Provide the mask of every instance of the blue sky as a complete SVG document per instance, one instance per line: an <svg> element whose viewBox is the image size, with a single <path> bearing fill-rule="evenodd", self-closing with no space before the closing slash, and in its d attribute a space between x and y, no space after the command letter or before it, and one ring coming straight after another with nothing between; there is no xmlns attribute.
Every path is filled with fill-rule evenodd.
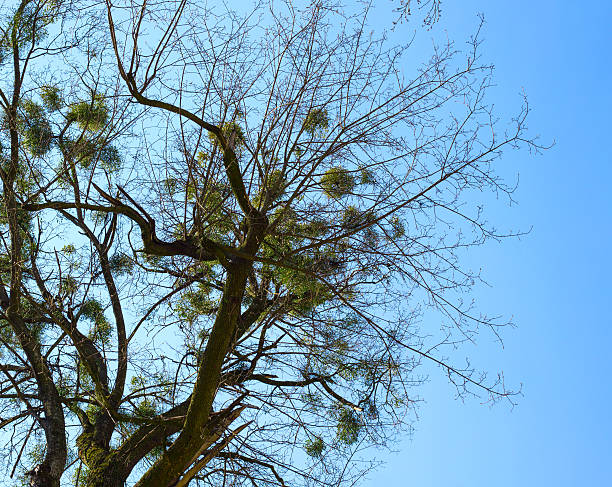
<svg viewBox="0 0 612 487"><path fill-rule="evenodd" d="M496 64L496 87L491 97L500 112L511 115L520 102L516 94L524 87L532 109L529 125L532 133L557 144L541 156L531 156L525 152L509 153L500 162L500 171L511 176L519 174L518 205L511 208L493 200L490 219L510 228L534 229L526 237L474 250L468 257L469 266L481 268L492 288L480 288L475 295L485 308L513 316L518 328L506 332L503 350L484 334L478 346L465 352L491 371L502 369L511 385L523 383L523 395L513 409L501 404L491 408L475 400L459 401L439 370L431 368L431 381L420 389L423 402L413 436L393 445L398 454L379 454L388 464L371 475L365 487L406 485L455 487L504 486L603 486L612 484L612 421L610 414L612 367L609 362L612 322L609 306L612 301L610 243L612 235L612 157L610 128L612 71L609 34L612 8L608 2L530 1L498 2L445 0L442 21L427 35L436 39L448 32L449 38L461 41L473 30L478 12L485 13L483 57ZM417 25L402 26L406 34Z"/></svg>

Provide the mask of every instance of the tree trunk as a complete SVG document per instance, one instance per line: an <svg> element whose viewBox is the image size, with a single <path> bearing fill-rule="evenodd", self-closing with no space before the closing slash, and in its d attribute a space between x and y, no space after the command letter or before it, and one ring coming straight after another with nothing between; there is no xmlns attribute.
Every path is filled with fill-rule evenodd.
<svg viewBox="0 0 612 487"><path fill-rule="evenodd" d="M49 465L44 462L43 464L37 466L26 474L29 478L29 487L60 487L59 478L52 476L50 470Z"/></svg>

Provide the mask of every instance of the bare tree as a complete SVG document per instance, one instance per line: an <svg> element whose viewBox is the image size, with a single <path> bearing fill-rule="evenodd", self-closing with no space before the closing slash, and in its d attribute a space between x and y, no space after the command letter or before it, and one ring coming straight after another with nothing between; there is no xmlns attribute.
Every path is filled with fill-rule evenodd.
<svg viewBox="0 0 612 487"><path fill-rule="evenodd" d="M0 46L2 124L0 176L3 184L0 269L0 407L7 468L31 485L139 486L234 485L351 485L370 465L357 462L364 448L383 445L412 421L419 364L426 360L440 367L461 394L481 394L493 401L513 397L502 381L445 361L445 349L474 339L481 328L497 334L506 321L482 315L465 296L479 278L459 265L464 249L503 237L488 224L476 195L487 189L511 198L512 190L492 171L503 150L521 146L537 150L539 145L525 136L526 101L515 118L502 127L485 98L493 68L479 61L477 34L463 53L450 43L439 47L409 77L399 69L411 46L393 46L368 31L368 3L349 10L331 2L259 2L248 12L183 0L91 4L79 1L24 0L7 8Z"/></svg>
<svg viewBox="0 0 612 487"><path fill-rule="evenodd" d="M442 12L442 0L417 0L413 2L410 0L400 0L399 5L396 9L396 13L400 16L395 22L399 22L406 21L411 14L413 13L411 8L416 2L417 9L420 13L424 13L423 20L423 24L426 26L430 26L440 20Z"/></svg>

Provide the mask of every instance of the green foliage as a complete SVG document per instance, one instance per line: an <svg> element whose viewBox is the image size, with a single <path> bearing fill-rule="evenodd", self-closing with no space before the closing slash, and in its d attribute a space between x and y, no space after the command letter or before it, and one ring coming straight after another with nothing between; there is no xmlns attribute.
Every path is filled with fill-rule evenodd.
<svg viewBox="0 0 612 487"><path fill-rule="evenodd" d="M135 409L135 413L138 417L143 418L151 418L157 416L157 409L154 402L152 400L145 398L137 405Z"/></svg>
<svg viewBox="0 0 612 487"><path fill-rule="evenodd" d="M100 149L98 153L98 160L103 168L110 172L114 172L120 169L122 160L119 151L116 147L110 145L106 145Z"/></svg>
<svg viewBox="0 0 612 487"><path fill-rule="evenodd" d="M268 174L264 185L257 195L253 200L253 204L256 206L260 206L267 197L269 202L273 202L279 199L284 194L286 187L286 179L281 170L275 170Z"/></svg>
<svg viewBox="0 0 612 487"><path fill-rule="evenodd" d="M376 215L370 211L363 211L353 206L349 206L343 211L341 225L346 230L354 230L360 227L371 225L375 221Z"/></svg>
<svg viewBox="0 0 612 487"><path fill-rule="evenodd" d="M354 410L342 407L339 412L337 418L337 427L336 436L338 441L346 445L352 445L358 440L362 425L357 415Z"/></svg>
<svg viewBox="0 0 612 487"><path fill-rule="evenodd" d="M245 141L245 137L244 132L241 126L236 122L226 122L221 125L221 131L224 137L228 140L233 140L234 148L238 148L243 145ZM195 159L202 164L208 156L205 152L199 152ZM209 138L213 145L217 144L216 136L209 132Z"/></svg>
<svg viewBox="0 0 612 487"><path fill-rule="evenodd" d="M93 298L85 301L84 302L81 307L81 316L93 322L104 319L104 309L100 302Z"/></svg>
<svg viewBox="0 0 612 487"><path fill-rule="evenodd" d="M93 323L89 333L90 338L101 343L109 344L112 333L112 327L110 323L106 318L104 314L104 309L101 303L95 299L91 299L85 300L81 307L81 316Z"/></svg>
<svg viewBox="0 0 612 487"><path fill-rule="evenodd" d="M206 163L210 160L210 154L204 151L199 151L196 155L195 161L202 167L205 167Z"/></svg>
<svg viewBox="0 0 612 487"><path fill-rule="evenodd" d="M231 244L234 238L234 234L233 230L239 225L234 216L236 215L228 215L226 202L231 192L229 186L221 182L213 182L208 187L206 192L200 192L198 198L202 202L205 209L202 219L205 223L205 229L206 235L210 238L215 238L224 243ZM195 197L195 191L188 187L187 196L191 198Z"/></svg>
<svg viewBox="0 0 612 487"><path fill-rule="evenodd" d="M51 24L55 19L62 1L56 0L48 0L42 9L39 2L30 1L25 3L24 7L19 14L17 9L11 19L3 30L0 39L0 63L4 62L9 55L13 47L12 33L14 28L16 35L16 46L19 52L25 47L37 44L41 41L48 35L47 26Z"/></svg>
<svg viewBox="0 0 612 487"><path fill-rule="evenodd" d="M90 331L89 335L94 341L98 341L100 343L109 344L112 334L112 327L110 323L105 319L103 320L99 320L95 322L93 327Z"/></svg>
<svg viewBox="0 0 612 487"><path fill-rule="evenodd" d="M144 253L142 258L145 263L153 267L159 267L163 266L164 262L164 258L161 256L150 254L148 254Z"/></svg>
<svg viewBox="0 0 612 487"><path fill-rule="evenodd" d="M121 166L122 160L118 149L110 145L104 145L99 142L90 140L85 138L81 138L77 141L67 140L63 140L63 149L69 158L76 160L79 166L83 169L90 169L93 164L97 164L108 171L113 172L117 171Z"/></svg>
<svg viewBox="0 0 612 487"><path fill-rule="evenodd" d="M335 253L331 252L323 252L313 258L311 267L310 269L320 275L330 275L343 269L345 264Z"/></svg>
<svg viewBox="0 0 612 487"><path fill-rule="evenodd" d="M36 187L35 175L40 175L40 172L37 172L33 164L29 164L27 160L19 158L15 167L14 182L14 190L25 199L31 192L35 191ZM13 168L7 157L3 158L1 153L2 147L0 142L0 165L5 172L10 172ZM0 197L0 223L7 223L6 216L4 209L4 201ZM24 223L32 220L31 216L21 215L17 219L26 225L21 228L30 228L29 223ZM41 198L33 197L30 201L39 201ZM23 128L20 121L17 128ZM23 130L21 134L23 137ZM17 211L20 212L19 208Z"/></svg>
<svg viewBox="0 0 612 487"><path fill-rule="evenodd" d="M290 314L300 316L308 313L317 307L334 298L334 294L330 290L326 284L317 279L313 275L328 276L343 271L345 264L343 257L338 252L338 245L334 244L320 248L314 252L295 255L288 261L286 255L291 254L293 250L313 238L320 239L330 230L329 224L316 216L308 219L302 219L298 214L291 210L279 208L272 219L276 225L276 235L267 237L263 250L263 257L277 261L285 261L290 267L263 264L261 273L278 285L282 285L293 298Z"/></svg>
<svg viewBox="0 0 612 487"><path fill-rule="evenodd" d="M324 192L328 197L336 199L346 195L352 192L356 184L353 175L345 169L341 167L332 167L323 174L320 181L321 186Z"/></svg>
<svg viewBox="0 0 612 487"><path fill-rule="evenodd" d="M376 249L379 241L379 235L375 229L371 226L364 229L362 235L362 241L366 247L372 249Z"/></svg>
<svg viewBox="0 0 612 487"><path fill-rule="evenodd" d="M61 252L68 255L72 254L76 252L76 249L74 245L72 244L67 244L62 247Z"/></svg>
<svg viewBox="0 0 612 487"><path fill-rule="evenodd" d="M185 189L186 194L187 198L191 201L193 201L198 197L198 193L199 189L195 183L193 182L195 181L190 180L187 185Z"/></svg>
<svg viewBox="0 0 612 487"><path fill-rule="evenodd" d="M112 272L118 276L124 275L129 273L133 270L134 262L130 256L124 253L120 252L110 257L109 261L109 265Z"/></svg>
<svg viewBox="0 0 612 487"><path fill-rule="evenodd" d="M87 485L89 477L90 472L88 467L82 462L79 467L73 471L72 478L72 484L76 487L83 487Z"/></svg>
<svg viewBox="0 0 612 487"><path fill-rule="evenodd" d="M36 443L28 453L28 457L31 463L35 465L42 463L44 459L46 452L46 448L44 444L40 443Z"/></svg>
<svg viewBox="0 0 612 487"><path fill-rule="evenodd" d="M40 95L43 102L44 107L51 112L59 110L62 108L63 102L60 91L57 87L46 85L41 88Z"/></svg>
<svg viewBox="0 0 612 487"><path fill-rule="evenodd" d="M11 259L8 254L0 254L0 275L5 282L10 279L10 276L12 268Z"/></svg>
<svg viewBox="0 0 612 487"><path fill-rule="evenodd" d="M315 217L305 222L297 224L297 230L300 235L305 237L312 238L319 238L326 234L329 230L329 226L327 222Z"/></svg>
<svg viewBox="0 0 612 487"><path fill-rule="evenodd" d="M329 119L328 114L326 109L311 109L305 118L303 125L304 131L311 135L315 135L319 131L327 129L329 125Z"/></svg>
<svg viewBox="0 0 612 487"><path fill-rule="evenodd" d="M393 216L389 221L391 228L390 237L394 239L403 237L405 234L405 227L403 222L397 216Z"/></svg>
<svg viewBox="0 0 612 487"><path fill-rule="evenodd" d="M107 122L109 117L109 112L104 100L103 96L99 94L95 94L91 102L84 101L73 104L70 108L67 115L69 120L74 121L78 124L81 129L96 132L102 130Z"/></svg>
<svg viewBox="0 0 612 487"><path fill-rule="evenodd" d="M93 160L96 151L96 147L94 143L84 138L75 141L65 137L60 146L65 155L68 160L76 160L81 167L86 168L90 165Z"/></svg>
<svg viewBox="0 0 612 487"><path fill-rule="evenodd" d="M68 397L72 390L72 388L69 382L64 378L60 378L57 382L57 386L58 394L63 397Z"/></svg>
<svg viewBox="0 0 612 487"><path fill-rule="evenodd" d="M176 224L172 233L173 238L177 239L178 240L185 238L187 231L186 227L184 223L180 222L181 223Z"/></svg>
<svg viewBox="0 0 612 487"><path fill-rule="evenodd" d="M378 408L375 403L371 400L367 400L365 404L365 408L364 408L367 418L371 420L375 420L378 419L380 413Z"/></svg>
<svg viewBox="0 0 612 487"><path fill-rule="evenodd" d="M134 406L134 415L138 418L150 418L155 417L158 413L156 402L150 398L143 398L138 404ZM135 375L130 380L130 391L133 393L137 391L142 392L150 383L143 375ZM162 376L158 376L155 374L158 382L163 382L169 380Z"/></svg>
<svg viewBox="0 0 612 487"><path fill-rule="evenodd" d="M52 133L49 124L44 122L39 124L38 123L30 125L24 134L23 145L33 156L41 156L47 153L51 147L52 139Z"/></svg>
<svg viewBox="0 0 612 487"><path fill-rule="evenodd" d="M143 376L139 375L135 375L131 377L130 382L130 391L133 392L139 388L145 387L147 383L146 379Z"/></svg>
<svg viewBox="0 0 612 487"><path fill-rule="evenodd" d="M266 191L271 201L274 201L281 197L285 190L287 182L285 176L281 170L275 170L270 173L267 178Z"/></svg>
<svg viewBox="0 0 612 487"><path fill-rule="evenodd" d="M78 284L77 282L73 277L67 276L61 282L60 289L63 295L71 295L75 293L78 288Z"/></svg>
<svg viewBox="0 0 612 487"><path fill-rule="evenodd" d="M30 100L22 100L21 105L22 114L19 118L18 123L18 128L22 136L22 144L30 154L36 157L44 155L50 150L53 139L53 133L42 106Z"/></svg>
<svg viewBox="0 0 612 487"><path fill-rule="evenodd" d="M32 229L32 225L33 217L32 213L21 209L17 209L16 213L16 217L17 223L22 230L26 232ZM0 224L8 224L7 216L2 204L0 202ZM29 247L24 245L22 254L26 256L28 255L26 251Z"/></svg>
<svg viewBox="0 0 612 487"><path fill-rule="evenodd" d="M325 445L323 441L320 437L316 437L313 439L308 439L305 443L304 448L307 454L308 455L315 458L320 458L322 455L325 448Z"/></svg>
<svg viewBox="0 0 612 487"><path fill-rule="evenodd" d="M100 414L101 409L99 405L89 403L85 411L88 417L91 422L95 422L95 418ZM92 382L90 376L85 372L85 368L82 366L82 375L81 373L82 380L87 378L88 382ZM93 390L93 384L90 384L90 386Z"/></svg>
<svg viewBox="0 0 612 487"><path fill-rule="evenodd" d="M225 122L222 127L222 131L225 137L228 138L234 137L235 144L244 143L245 139L244 132L240 125L235 122Z"/></svg>
<svg viewBox="0 0 612 487"><path fill-rule="evenodd" d="M316 393L309 391L302 394L301 397L302 401L306 404L307 408L313 411L315 411L322 407L323 403L322 397L320 393Z"/></svg>
<svg viewBox="0 0 612 487"><path fill-rule="evenodd" d="M109 217L109 213L104 211L89 211L89 216L94 223L97 224L101 224L106 221Z"/></svg>
<svg viewBox="0 0 612 487"><path fill-rule="evenodd" d="M201 283L198 283L197 288L185 291L176 305L176 310L180 318L191 324L201 315L208 315L215 311L218 306L216 301L211 298L211 288Z"/></svg>
<svg viewBox="0 0 612 487"><path fill-rule="evenodd" d="M46 454L46 445L39 439L34 437L35 444L26 450L27 452L22 460L21 468L19 470L20 474L16 483L12 484L13 486L26 487L31 487L30 478L27 472L34 466L39 465L43 462Z"/></svg>
<svg viewBox="0 0 612 487"><path fill-rule="evenodd" d="M34 340L39 341L43 338L43 334L47 326L44 322L36 321L36 318L40 316L37 310L35 309L30 301L22 297L20 301L22 315L28 320L28 329L30 334ZM20 342L6 320L0 319L0 340L6 344L10 344L17 349L21 349ZM2 356L1 349L0 351L0 356Z"/></svg>
<svg viewBox="0 0 612 487"><path fill-rule="evenodd" d="M375 183L375 179L374 172L371 170L366 168L362 168L360 171L360 184L366 185L370 185Z"/></svg>
<svg viewBox="0 0 612 487"><path fill-rule="evenodd" d="M306 275L303 271L286 268L277 268L275 271L277 281L283 284L288 290L292 294L296 296L293 306L296 313L302 315L308 313L318 306L331 299L333 295L326 285L309 275ZM297 265L301 269L300 265L311 267L315 265L314 259L307 257L302 257Z"/></svg>
<svg viewBox="0 0 612 487"><path fill-rule="evenodd" d="M178 191L179 187L179 181L175 178L167 178L162 181L162 186L165 192L166 192L170 195L173 195Z"/></svg>

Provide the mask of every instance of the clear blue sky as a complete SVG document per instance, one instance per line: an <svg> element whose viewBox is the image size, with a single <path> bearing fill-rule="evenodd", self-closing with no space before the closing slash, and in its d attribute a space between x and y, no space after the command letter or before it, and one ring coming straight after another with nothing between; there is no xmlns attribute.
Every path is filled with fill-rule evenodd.
<svg viewBox="0 0 612 487"><path fill-rule="evenodd" d="M476 401L457 402L447 381L432 368L431 381L419 390L424 401L413 437L395 444L398 454L378 454L388 462L365 482L366 487L415 485L420 487L541 486L612 486L612 367L610 363L612 332L611 249L612 233L612 133L612 57L610 47L612 8L608 2L531 1L521 0L510 2L465 0L458 2L445 0L441 22L429 35L436 38L445 31L459 42L474 28L476 12L485 13L483 60L495 62L497 87L493 97L499 110L509 115L518 104L517 92L524 87L533 110L529 125L533 133L541 133L544 141L556 140L555 148L536 158L525 153L507 154L501 163L504 174L521 174L516 206L495 205L490 219L513 228L534 228L529 236L471 252L469 264L481 268L493 288L478 290L477 297L486 309L513 315L519 327L506 333L503 351L486 336L469 354L490 370L502 369L512 386L522 381L524 395L513 410L501 404L491 408Z"/></svg>

